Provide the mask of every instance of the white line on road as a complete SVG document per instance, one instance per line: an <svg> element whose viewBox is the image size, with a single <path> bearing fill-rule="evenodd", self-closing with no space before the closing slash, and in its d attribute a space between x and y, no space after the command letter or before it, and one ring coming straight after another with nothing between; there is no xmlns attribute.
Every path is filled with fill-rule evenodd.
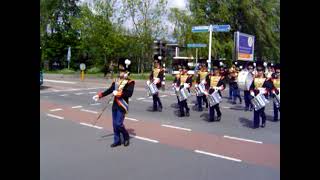
<svg viewBox="0 0 320 180"><path fill-rule="evenodd" d="M159 143L159 141L147 138L138 136L131 136L138 139L147 141L155 143Z"/></svg>
<svg viewBox="0 0 320 180"><path fill-rule="evenodd" d="M133 121L137 121L135 122L139 121L139 120L132 118L126 117L125 119Z"/></svg>
<svg viewBox="0 0 320 180"><path fill-rule="evenodd" d="M98 92L89 92L89 94L96 94Z"/></svg>
<svg viewBox="0 0 320 180"><path fill-rule="evenodd" d="M203 154L216 157L222 158L234 161L240 162L243 160L238 159L225 156L220 155L207 152L199 150L195 150L194 152Z"/></svg>
<svg viewBox="0 0 320 180"><path fill-rule="evenodd" d="M64 119L64 117L58 116L51 114L47 114L47 116L59 119Z"/></svg>
<svg viewBox="0 0 320 180"><path fill-rule="evenodd" d="M230 109L230 107L227 107L223 106L222 108Z"/></svg>
<svg viewBox="0 0 320 180"><path fill-rule="evenodd" d="M51 109L50 111L52 112L64 110L60 108L56 108L58 109Z"/></svg>
<svg viewBox="0 0 320 180"><path fill-rule="evenodd" d="M62 97L67 96L68 96L68 94L63 94L59 96L64 96Z"/></svg>
<svg viewBox="0 0 320 180"><path fill-rule="evenodd" d="M167 95L162 95L159 97L165 97L169 95Z"/></svg>
<svg viewBox="0 0 320 180"><path fill-rule="evenodd" d="M50 82L59 83L72 84L77 84L77 82L66 81L62 81L54 80L45 79L42 81L46 82Z"/></svg>
<svg viewBox="0 0 320 180"><path fill-rule="evenodd" d="M185 128L183 128L175 126L163 124L160 126L171 128L182 130L189 131L191 131L191 129Z"/></svg>
<svg viewBox="0 0 320 180"><path fill-rule="evenodd" d="M90 110L84 109L79 110L82 111L91 113L98 114L98 113L99 112Z"/></svg>
<svg viewBox="0 0 320 180"><path fill-rule="evenodd" d="M142 100L146 98L141 97L143 98L137 98L137 100Z"/></svg>
<svg viewBox="0 0 320 180"><path fill-rule="evenodd" d="M83 93L75 93L75 95L81 95L85 93Z"/></svg>
<svg viewBox="0 0 320 180"><path fill-rule="evenodd" d="M82 108L82 106L74 106L71 108Z"/></svg>
<svg viewBox="0 0 320 180"><path fill-rule="evenodd" d="M228 136L227 137L226 135L222 137L226 138L233 139L237 140L250 142L262 144L262 142L261 141L257 141L248 139L240 138Z"/></svg>
<svg viewBox="0 0 320 180"><path fill-rule="evenodd" d="M82 125L83 125L95 128L99 129L103 129L103 127L91 125L92 124L83 123L79 123Z"/></svg>
<svg viewBox="0 0 320 180"><path fill-rule="evenodd" d="M93 104L89 104L93 106L96 105L100 105L102 103L95 103Z"/></svg>
<svg viewBox="0 0 320 180"><path fill-rule="evenodd" d="M154 102L151 100L141 100L144 102Z"/></svg>

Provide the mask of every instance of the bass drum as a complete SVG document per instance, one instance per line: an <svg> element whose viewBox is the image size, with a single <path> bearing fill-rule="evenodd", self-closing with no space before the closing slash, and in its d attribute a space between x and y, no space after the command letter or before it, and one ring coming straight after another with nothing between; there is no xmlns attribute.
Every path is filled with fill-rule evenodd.
<svg viewBox="0 0 320 180"><path fill-rule="evenodd" d="M248 71L240 71L238 75L237 81L239 89L244 90L249 90L251 85L253 81L253 75Z"/></svg>

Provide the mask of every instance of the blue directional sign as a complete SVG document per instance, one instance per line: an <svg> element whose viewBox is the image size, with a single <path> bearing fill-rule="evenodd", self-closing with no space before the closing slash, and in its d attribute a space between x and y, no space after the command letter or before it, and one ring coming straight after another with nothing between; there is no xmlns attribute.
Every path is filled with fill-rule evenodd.
<svg viewBox="0 0 320 180"><path fill-rule="evenodd" d="M207 47L207 44L187 44L187 47L190 48L194 48L203 47Z"/></svg>
<svg viewBox="0 0 320 180"><path fill-rule="evenodd" d="M192 27L192 32L208 32L209 30L209 26L196 26Z"/></svg>
<svg viewBox="0 0 320 180"><path fill-rule="evenodd" d="M212 31L215 32L229 32L231 28L230 25L212 25Z"/></svg>

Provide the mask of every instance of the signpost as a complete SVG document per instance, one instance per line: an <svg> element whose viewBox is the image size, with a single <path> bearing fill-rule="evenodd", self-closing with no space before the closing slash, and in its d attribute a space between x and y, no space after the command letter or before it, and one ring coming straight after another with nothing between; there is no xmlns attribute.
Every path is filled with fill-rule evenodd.
<svg viewBox="0 0 320 180"><path fill-rule="evenodd" d="M86 65L83 63L80 64L81 76L81 80L84 80L84 70L86 69Z"/></svg>
<svg viewBox="0 0 320 180"><path fill-rule="evenodd" d="M207 47L207 44L187 44L187 47L190 48L194 48L203 47Z"/></svg>
<svg viewBox="0 0 320 180"><path fill-rule="evenodd" d="M211 68L211 54L212 36L212 32L229 32L231 30L231 26L229 25L212 25L208 26L196 26L192 27L192 32L208 32L209 30L209 48L208 61L207 59L208 65L208 69L210 72Z"/></svg>

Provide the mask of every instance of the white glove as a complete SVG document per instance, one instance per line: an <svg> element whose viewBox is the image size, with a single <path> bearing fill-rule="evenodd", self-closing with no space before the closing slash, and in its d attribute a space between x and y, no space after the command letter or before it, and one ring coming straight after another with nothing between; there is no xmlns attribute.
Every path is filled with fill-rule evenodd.
<svg viewBox="0 0 320 180"><path fill-rule="evenodd" d="M222 90L223 89L221 85L220 87L217 87L218 90Z"/></svg>
<svg viewBox="0 0 320 180"><path fill-rule="evenodd" d="M207 82L204 80L202 80L201 83L204 84Z"/></svg>
<svg viewBox="0 0 320 180"><path fill-rule="evenodd" d="M265 88L261 88L260 90L259 88L259 94L265 94L266 92Z"/></svg>
<svg viewBox="0 0 320 180"><path fill-rule="evenodd" d="M115 90L113 92L114 97L115 96L117 96L115 95L119 92Z"/></svg>
<svg viewBox="0 0 320 180"><path fill-rule="evenodd" d="M198 84L195 84L196 89L198 86Z"/></svg>
<svg viewBox="0 0 320 180"><path fill-rule="evenodd" d="M210 94L206 91L204 91L204 94L207 96Z"/></svg>
<svg viewBox="0 0 320 180"><path fill-rule="evenodd" d="M185 83L184 86L184 88L189 88L191 86L187 83Z"/></svg>
<svg viewBox="0 0 320 180"><path fill-rule="evenodd" d="M148 86L149 84L150 86L150 80L149 80L146 82Z"/></svg>
<svg viewBox="0 0 320 180"><path fill-rule="evenodd" d="M96 95L91 98L95 101L98 101L99 100L99 96L97 95Z"/></svg>
<svg viewBox="0 0 320 180"><path fill-rule="evenodd" d="M276 94L274 89L273 91L272 89L272 93L275 94Z"/></svg>
<svg viewBox="0 0 320 180"><path fill-rule="evenodd" d="M160 80L159 78L154 78L154 79L153 83L156 84L161 81Z"/></svg>
<svg viewBox="0 0 320 180"><path fill-rule="evenodd" d="M254 92L250 92L250 95L254 97L255 96Z"/></svg>

